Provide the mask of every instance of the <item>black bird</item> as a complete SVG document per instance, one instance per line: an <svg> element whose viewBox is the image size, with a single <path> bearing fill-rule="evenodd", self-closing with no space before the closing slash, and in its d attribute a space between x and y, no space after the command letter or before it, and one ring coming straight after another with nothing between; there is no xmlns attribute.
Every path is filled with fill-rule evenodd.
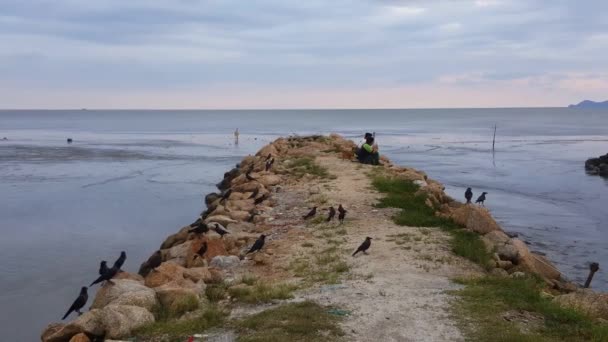
<svg viewBox="0 0 608 342"><path fill-rule="evenodd" d="M328 217L326 221L329 222L335 217L336 211L332 205L329 209L329 213Z"/></svg>
<svg viewBox="0 0 608 342"><path fill-rule="evenodd" d="M306 220L311 218L315 216L316 214L317 207L315 207L317 206L313 207L311 211L307 214L303 216L303 219Z"/></svg>
<svg viewBox="0 0 608 342"><path fill-rule="evenodd" d="M208 225L203 222L201 222L198 226L194 227L188 231L189 233L202 234L207 233L209 230Z"/></svg>
<svg viewBox="0 0 608 342"><path fill-rule="evenodd" d="M70 313L74 312L74 311L81 315L80 309L83 308L86 303L88 299L88 296L87 287L82 287L79 295L70 307L66 313L63 317L62 320L64 320L68 317Z"/></svg>
<svg viewBox="0 0 608 342"><path fill-rule="evenodd" d="M99 271L99 275L101 275L106 272L107 272L108 268L107 266L107 262L104 260L105 261L101 261Z"/></svg>
<svg viewBox="0 0 608 342"><path fill-rule="evenodd" d="M162 262L162 255L160 250L158 250L152 254L140 267L138 274L142 276L142 277L146 277L149 273L155 269L155 268L160 266Z"/></svg>
<svg viewBox="0 0 608 342"><path fill-rule="evenodd" d="M482 195L479 196L475 203L480 203L485 206L484 203L485 199L486 201L486 196L484 196L488 193L487 192L483 192Z"/></svg>
<svg viewBox="0 0 608 342"><path fill-rule="evenodd" d="M255 242L248 252L247 251L246 255L260 250L263 248L265 241L266 236L263 233Z"/></svg>
<svg viewBox="0 0 608 342"><path fill-rule="evenodd" d="M107 272L106 272L101 275L93 282L92 282L90 286L100 283L104 281L107 281L111 283L111 279L118 273L119 269L118 269L115 264L113 267L108 269Z"/></svg>
<svg viewBox="0 0 608 342"><path fill-rule="evenodd" d="M256 205L260 204L268 198L270 196L267 194L265 194L260 197L254 200L254 204Z"/></svg>
<svg viewBox="0 0 608 342"><path fill-rule="evenodd" d="M232 192L232 189L228 189L224 194L222 194L220 202L221 203L225 202L230 196Z"/></svg>
<svg viewBox="0 0 608 342"><path fill-rule="evenodd" d="M253 177L250 174L250 172L247 172L245 175L247 180L250 181L254 181L257 179Z"/></svg>
<svg viewBox="0 0 608 342"><path fill-rule="evenodd" d="M371 246L371 242L372 238L367 236L365 240L352 255L353 257L359 252L363 252L364 254L368 254L366 252L369 248Z"/></svg>
<svg viewBox="0 0 608 342"><path fill-rule="evenodd" d="M266 160L268 160L272 158L272 154L270 152L266 158Z"/></svg>
<svg viewBox="0 0 608 342"><path fill-rule="evenodd" d="M345 216L347 212L342 206L341 203L338 208L339 213L338 217L340 224L342 224L345 218Z"/></svg>
<svg viewBox="0 0 608 342"><path fill-rule="evenodd" d="M254 198L258 195L259 191L259 188L256 188L249 197L249 199L253 199Z"/></svg>
<svg viewBox="0 0 608 342"><path fill-rule="evenodd" d="M122 251L119 258L116 260L113 266L115 268L120 271L120 270L126 259L127 258L126 255L125 251Z"/></svg>
<svg viewBox="0 0 608 342"><path fill-rule="evenodd" d="M67 141L68 144L70 144L74 141L73 140L72 138L68 138Z"/></svg>
<svg viewBox="0 0 608 342"><path fill-rule="evenodd" d="M272 159L268 161L267 161L265 165L265 171L269 171L272 166Z"/></svg>
<svg viewBox="0 0 608 342"><path fill-rule="evenodd" d="M467 201L466 203L468 204L471 203L471 200L473 196L472 190L470 187L466 189L465 193L465 197Z"/></svg>
<svg viewBox="0 0 608 342"><path fill-rule="evenodd" d="M197 255L201 257L202 258L206 252L208 247L206 241L204 241L198 251L197 250Z"/></svg>
<svg viewBox="0 0 608 342"><path fill-rule="evenodd" d="M214 229L215 231L215 232L219 234L222 238L225 234L229 234L229 232L221 227L220 226L217 222Z"/></svg>

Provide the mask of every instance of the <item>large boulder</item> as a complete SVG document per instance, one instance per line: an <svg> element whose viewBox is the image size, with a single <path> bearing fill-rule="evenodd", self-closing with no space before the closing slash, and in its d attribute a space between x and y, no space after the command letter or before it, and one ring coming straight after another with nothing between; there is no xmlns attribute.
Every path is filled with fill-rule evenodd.
<svg viewBox="0 0 608 342"><path fill-rule="evenodd" d="M217 256L215 257L211 260L209 265L216 268L221 269L228 269L239 265L240 263L240 258L236 256L232 255L230 256Z"/></svg>
<svg viewBox="0 0 608 342"><path fill-rule="evenodd" d="M161 251L163 256L163 260L177 264L183 266L185 266L187 263L189 252L194 240L190 240L180 244L176 245L169 249Z"/></svg>
<svg viewBox="0 0 608 342"><path fill-rule="evenodd" d="M561 274L557 268L547 259L543 256L530 252L525 243L518 239L512 239L512 244L517 250L518 257L516 263L519 269L529 273L536 274L540 276L548 282L552 284L551 280L560 280Z"/></svg>
<svg viewBox="0 0 608 342"><path fill-rule="evenodd" d="M237 221L247 221L251 216L252 215L248 212L250 211L242 211L238 210L240 211L231 211L229 215L231 219L233 219Z"/></svg>
<svg viewBox="0 0 608 342"><path fill-rule="evenodd" d="M205 196L205 203L207 207L210 207L212 203L213 203L222 197L221 196L221 195L217 193L210 193Z"/></svg>
<svg viewBox="0 0 608 342"><path fill-rule="evenodd" d="M173 315L177 316L189 311L197 309L202 295L204 294L204 282L201 287L189 281L189 284L183 283L179 284L173 283L168 283L155 289L161 305L169 311Z"/></svg>
<svg viewBox="0 0 608 342"><path fill-rule="evenodd" d="M170 282L184 279L184 272L185 268L173 263L162 263L161 265L147 275L145 279L145 284L147 287L154 288L158 287Z"/></svg>
<svg viewBox="0 0 608 342"><path fill-rule="evenodd" d="M256 154L256 156L260 156L266 158L269 154L273 156L275 156L279 154L279 153L277 149L274 145L275 144L268 144L260 149Z"/></svg>
<svg viewBox="0 0 608 342"><path fill-rule="evenodd" d="M261 187L263 185L261 185L256 181L250 181L252 182L248 182L237 185L232 188L234 192L243 193L252 192Z"/></svg>
<svg viewBox="0 0 608 342"><path fill-rule="evenodd" d="M190 228L190 226L186 226L182 228L177 232L178 233L173 234L166 238L166 239L161 245L160 249L167 249L184 242L188 239L188 231Z"/></svg>
<svg viewBox="0 0 608 342"><path fill-rule="evenodd" d="M237 223L238 221L231 218L227 216L221 215L211 215L205 219L205 223L214 222L216 222L222 224L223 226L227 226L231 223Z"/></svg>
<svg viewBox="0 0 608 342"><path fill-rule="evenodd" d="M450 216L455 222L481 234L485 234L497 230L501 230L500 226L495 221L487 209L474 206L475 205L466 205L453 210Z"/></svg>
<svg viewBox="0 0 608 342"><path fill-rule="evenodd" d="M98 309L94 309L84 313L68 324L57 323L49 324L42 334L41 339L44 342L67 342L74 336L81 333L85 333L94 336L103 336L105 332L105 329L102 323L100 314L102 310Z"/></svg>
<svg viewBox="0 0 608 342"><path fill-rule="evenodd" d="M104 328L106 338L125 338L130 336L131 332L145 325L153 323L155 320L154 315L146 309L137 306L117 305L110 305L101 310L100 316L102 324Z"/></svg>
<svg viewBox="0 0 608 342"><path fill-rule="evenodd" d="M204 255L204 259L208 262L214 257L218 255L228 255L228 251L227 251L223 240L218 237L212 237L206 236L201 239L193 240L192 239L192 243L187 260L188 260L187 266L192 267L195 260L200 257L196 254L204 243L208 244L207 245L207 250Z"/></svg>
<svg viewBox="0 0 608 342"><path fill-rule="evenodd" d="M570 293L554 297L554 301L564 307L572 308L580 311L592 317L608 320L608 293L597 293L588 289L583 289Z"/></svg>
<svg viewBox="0 0 608 342"><path fill-rule="evenodd" d="M99 309L109 305L125 305L142 307L151 310L157 303L156 297L154 291L140 282L135 280L127 279L112 279L113 284L106 283L97 293L91 307L93 309Z"/></svg>
<svg viewBox="0 0 608 342"><path fill-rule="evenodd" d="M259 176L257 180L263 185L267 188L277 185L281 183L281 177L277 175L271 174L265 174L267 175Z"/></svg>

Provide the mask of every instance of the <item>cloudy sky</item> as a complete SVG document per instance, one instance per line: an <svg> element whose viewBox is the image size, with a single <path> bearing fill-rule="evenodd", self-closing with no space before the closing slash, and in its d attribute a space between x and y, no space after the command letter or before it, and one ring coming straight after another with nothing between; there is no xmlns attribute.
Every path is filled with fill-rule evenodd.
<svg viewBox="0 0 608 342"><path fill-rule="evenodd" d="M608 100L608 0L464 0L442 1L340 0L243 0L239 1L191 0L0 0L0 108L382 108L560 106L586 99Z"/></svg>

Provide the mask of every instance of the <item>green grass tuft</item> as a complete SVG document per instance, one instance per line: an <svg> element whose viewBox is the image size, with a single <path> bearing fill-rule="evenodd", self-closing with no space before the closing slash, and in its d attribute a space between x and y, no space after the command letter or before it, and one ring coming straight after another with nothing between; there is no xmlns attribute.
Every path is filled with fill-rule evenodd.
<svg viewBox="0 0 608 342"><path fill-rule="evenodd" d="M233 287L228 289L228 292L233 300L248 303L267 303L276 300L284 300L294 298L292 293L296 288L296 286L284 284L273 285L262 283L257 283L253 286L245 287Z"/></svg>
<svg viewBox="0 0 608 342"><path fill-rule="evenodd" d="M185 340L194 333L200 333L210 328L221 325L227 317L227 313L214 306L210 306L200 313L197 317L185 320L171 320L163 319L144 326L136 330L133 334L135 337L144 339L155 336L163 336L170 341L180 341Z"/></svg>
<svg viewBox="0 0 608 342"><path fill-rule="evenodd" d="M248 317L237 323L241 334L237 341L242 342L280 342L289 341L300 342L317 341L321 342L328 341L334 341L344 335L338 325L339 321L339 317L328 313L328 309L308 300L307 302L286 304L276 308L264 311L255 315Z"/></svg>
<svg viewBox="0 0 608 342"><path fill-rule="evenodd" d="M485 267L491 262L491 254L486 252L485 248L478 234L463 231L460 226L450 219L440 217L435 215L435 209L430 207L425 202L427 197L421 194L416 194L419 188L416 184L411 181L403 179L380 176L374 176L372 179L372 185L380 192L385 194L385 197L381 199L377 206L384 208L388 207L401 209L393 218L394 222L399 225L415 227L438 227L447 231L452 235L451 244L452 251L458 255L464 257ZM422 237L414 237L414 241L421 241ZM420 231L426 236L431 232Z"/></svg>
<svg viewBox="0 0 608 342"><path fill-rule="evenodd" d="M459 281L467 287L455 292L459 297L455 306L456 316L461 317L467 317L471 319L464 322L469 339L482 341L608 341L608 324L597 323L589 317L574 310L562 307L547 298L542 297L540 293L545 285L542 279L535 277L512 278L494 277L487 277ZM501 315L510 310L523 310L538 315L544 319L537 328L529 331L519 329L515 323L506 321Z"/></svg>
<svg viewBox="0 0 608 342"><path fill-rule="evenodd" d="M208 284L205 290L205 294L207 298L210 302L217 302L222 300L226 298L227 296L227 286L223 283L219 283L221 284Z"/></svg>
<svg viewBox="0 0 608 342"><path fill-rule="evenodd" d="M307 157L301 157L299 158L293 159L286 163L286 167L289 173L297 177L301 177L307 174L320 178L335 179L336 177L328 172L327 168L321 166L316 163L313 158Z"/></svg>

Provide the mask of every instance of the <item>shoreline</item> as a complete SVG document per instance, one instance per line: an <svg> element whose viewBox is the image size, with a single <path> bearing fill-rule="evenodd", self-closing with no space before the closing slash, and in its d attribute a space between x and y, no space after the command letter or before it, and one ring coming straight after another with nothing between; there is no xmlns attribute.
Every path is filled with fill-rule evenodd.
<svg viewBox="0 0 608 342"><path fill-rule="evenodd" d="M123 272L116 279L120 286L105 285L97 294L93 306L95 310L89 311L75 321L66 325L50 325L42 336L44 341L69 341L77 334L92 336L102 333L113 338L128 337L139 329L154 323L157 317L151 313L159 307L179 311L181 317L206 306L209 300L208 289L218 284L233 284L229 289L243 284L243 275L253 272L260 278L274 282L287 279L289 285L294 277L289 267L290 249L294 247L292 239L299 241L317 238L300 228L299 213L290 217L285 213L303 205L284 190L300 189L302 180L320 188L333 181L342 181L340 175L333 179L321 171L334 168L339 162L344 168L360 166L347 164L355 144L336 135L325 137L280 138L262 148L255 156L245 157L239 165L226 173L217 188L225 195L230 188L231 194L222 200L222 194L211 193L205 197L206 208L200 217L210 225L218 223L231 232L222 238L211 233L200 236L188 232L191 226L186 226L167 238L161 246L162 264L144 277ZM574 284L561 281L561 273L545 257L530 252L523 241L507 236L487 210L459 203L445 194L443 185L427 177L424 172L392 164L387 158L382 158L384 165L379 169L389 177L406 180L418 186L417 194L426 196L425 204L436 212L436 216L454 221L461 226L479 234L488 251L492 251L493 265L475 266L464 260L457 261L461 273L483 273L484 267L500 277L519 272L538 275L558 293L573 292L577 290ZM271 231L269 247L262 253L257 253L250 259L242 259L244 248L251 245L260 233ZM321 188L313 193L305 188L310 201L321 201L321 195L329 196ZM460 339L457 331L452 329L453 321L445 325L445 331L456 340ZM109 317L120 317L121 330L108 326ZM277 160L277 166L265 171L268 154ZM443 267L433 280L446 279L449 267ZM370 214L375 215L374 210L390 219L392 211L371 209ZM275 263L274 259L281 257L277 264L288 269L276 272L272 269ZM293 167L290 163L312 157L312 161ZM196 254L204 243L208 249L202 258ZM442 298L442 307L429 315L436 315L446 308ZM355 173L351 181L366 184L365 180L357 178ZM436 239L442 241L447 237L442 233L437 233ZM362 203L357 206L373 208L373 203ZM291 243L289 248L280 244L281 239ZM315 158L321 159L320 166L315 166ZM252 181L245 175L251 169ZM315 289L319 282L312 279ZM337 275L335 281L343 275ZM446 290L450 284L444 284Z"/></svg>

